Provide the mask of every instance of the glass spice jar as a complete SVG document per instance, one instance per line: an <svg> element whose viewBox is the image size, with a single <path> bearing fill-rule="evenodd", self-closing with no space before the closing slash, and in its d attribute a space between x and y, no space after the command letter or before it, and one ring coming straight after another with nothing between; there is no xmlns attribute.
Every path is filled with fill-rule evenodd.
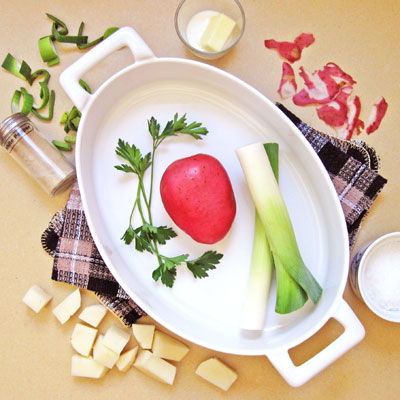
<svg viewBox="0 0 400 400"><path fill-rule="evenodd" d="M31 175L36 181L49 195L53 196L67 189L76 180L76 174L74 166L65 158L63 154L50 143L46 139L28 117L22 113L16 113L5 119L0 125L0 144L20 165L23 169Z"/></svg>

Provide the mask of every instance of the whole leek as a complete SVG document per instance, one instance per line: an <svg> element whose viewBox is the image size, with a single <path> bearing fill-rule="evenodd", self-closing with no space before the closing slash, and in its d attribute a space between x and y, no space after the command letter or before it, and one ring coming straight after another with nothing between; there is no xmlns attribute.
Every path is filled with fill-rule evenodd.
<svg viewBox="0 0 400 400"><path fill-rule="evenodd" d="M322 295L322 289L305 265L300 254L292 224L283 198L264 147L262 143L255 143L235 150L241 164L245 177L258 214L262 223L272 253L277 275L277 299L276 312L286 313L294 311L304 304L308 296L316 304Z"/></svg>

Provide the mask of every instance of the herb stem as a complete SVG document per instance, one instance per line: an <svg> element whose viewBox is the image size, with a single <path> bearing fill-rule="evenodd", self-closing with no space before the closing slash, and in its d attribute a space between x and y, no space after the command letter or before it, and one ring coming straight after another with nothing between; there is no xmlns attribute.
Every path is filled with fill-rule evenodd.
<svg viewBox="0 0 400 400"><path fill-rule="evenodd" d="M142 206L140 199L140 191L143 195L144 192L143 181L141 177L139 177L138 194L136 199L138 208L142 221L143 224L147 223L147 222L144 216ZM151 221L149 221L150 223L151 225ZM151 220L151 215L150 218Z"/></svg>
<svg viewBox="0 0 400 400"><path fill-rule="evenodd" d="M138 185L136 198L131 211L129 219L129 226L132 226L133 215L136 208L136 206L140 200L139 198L140 194L140 188Z"/></svg>

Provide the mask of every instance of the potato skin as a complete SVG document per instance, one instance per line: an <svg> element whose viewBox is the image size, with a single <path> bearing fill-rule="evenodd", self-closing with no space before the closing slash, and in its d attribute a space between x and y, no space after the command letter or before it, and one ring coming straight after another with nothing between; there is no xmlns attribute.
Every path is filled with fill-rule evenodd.
<svg viewBox="0 0 400 400"><path fill-rule="evenodd" d="M160 184L160 191L163 204L167 212L175 223L179 227L196 241L201 243L210 244L216 243L225 237L232 225L236 214L236 203L231 183L228 174L222 165L215 157L205 154L197 154L192 156L177 160L168 166L163 175Z"/></svg>

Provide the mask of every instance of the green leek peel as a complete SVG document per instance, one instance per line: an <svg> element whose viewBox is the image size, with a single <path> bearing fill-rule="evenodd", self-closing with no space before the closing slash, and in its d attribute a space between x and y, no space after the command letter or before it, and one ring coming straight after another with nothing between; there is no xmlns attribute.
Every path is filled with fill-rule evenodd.
<svg viewBox="0 0 400 400"><path fill-rule="evenodd" d="M85 43L77 44L77 46L80 50L84 50L98 44L99 43L105 39L119 29L118 27L111 27L107 29L106 30L103 35L94 40L90 42ZM78 32L78 36L82 36L84 26L84 22L81 22Z"/></svg>
<svg viewBox="0 0 400 400"><path fill-rule="evenodd" d="M2 66L4 69L16 76L24 80L28 80L30 77L31 73L31 69L28 64L24 61L23 60L21 64L12 54L8 53L3 61Z"/></svg>
<svg viewBox="0 0 400 400"><path fill-rule="evenodd" d="M322 295L322 288L305 265L300 254L292 224L285 204L264 147L261 143L255 143L235 150L241 164L250 192L263 227L271 250L277 276L277 299L275 311L279 313L289 313L301 308L309 297L315 305Z"/></svg>
<svg viewBox="0 0 400 400"><path fill-rule="evenodd" d="M50 95L48 98L48 100L46 106L48 103L48 115L46 116L38 112L39 109L34 107L31 110L34 115L40 119L48 121L52 120L54 111L55 95L55 91L53 90L51 90Z"/></svg>
<svg viewBox="0 0 400 400"><path fill-rule="evenodd" d="M68 143L64 141L54 140L52 140L52 143L57 149L65 151L70 151L72 150L72 146Z"/></svg>
<svg viewBox="0 0 400 400"><path fill-rule="evenodd" d="M27 92L25 88L21 87L20 90L16 90L12 98L11 105L11 112L14 113L20 112L26 115L28 115L32 110L33 105L34 103L34 99L32 95ZM21 103L21 97L22 99L22 106Z"/></svg>
<svg viewBox="0 0 400 400"><path fill-rule="evenodd" d="M81 116L81 113L76 106L73 106L69 113L68 112L64 112L61 119L60 123L65 125L64 126L64 130L67 134L71 131L77 131L79 124Z"/></svg>
<svg viewBox="0 0 400 400"><path fill-rule="evenodd" d="M39 51L43 61L47 63L50 66L54 65L58 63L59 63L59 58L53 42L52 36L46 36L41 38L40 38L38 42Z"/></svg>

